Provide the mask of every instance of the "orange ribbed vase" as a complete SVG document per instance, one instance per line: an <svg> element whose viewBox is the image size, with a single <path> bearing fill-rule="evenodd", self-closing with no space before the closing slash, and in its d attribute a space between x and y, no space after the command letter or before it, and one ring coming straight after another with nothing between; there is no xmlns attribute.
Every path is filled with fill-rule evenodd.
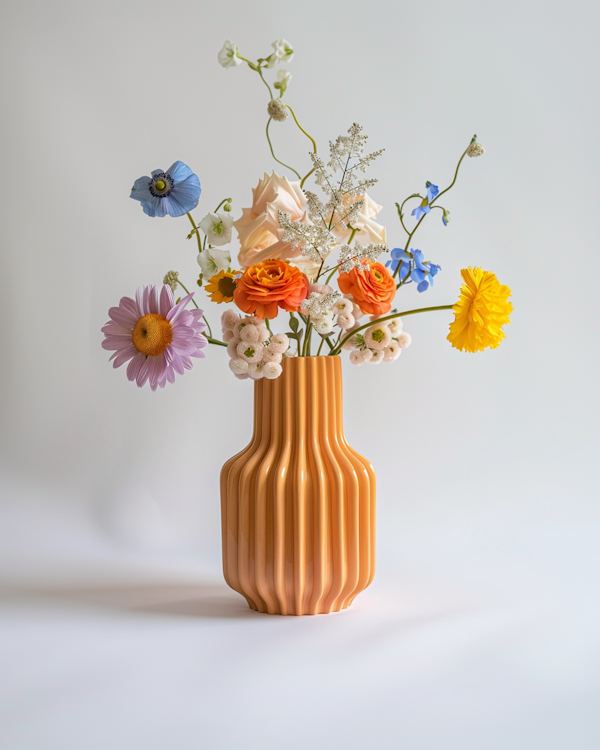
<svg viewBox="0 0 600 750"><path fill-rule="evenodd" d="M224 464L221 474L222 530L224 576L229 586L244 596L252 609L269 614L294 615L322 614L338 611L349 606L355 597L371 583L375 569L375 473L370 463L348 445L344 436L341 362L338 356L284 358L282 375L274 380L261 379L255 383L254 434L249 446Z"/></svg>

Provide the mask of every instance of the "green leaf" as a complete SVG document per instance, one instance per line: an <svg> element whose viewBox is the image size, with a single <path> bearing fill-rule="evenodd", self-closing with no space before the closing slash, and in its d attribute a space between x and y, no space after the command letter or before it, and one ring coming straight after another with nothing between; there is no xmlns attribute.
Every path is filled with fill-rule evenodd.
<svg viewBox="0 0 600 750"><path fill-rule="evenodd" d="M290 321L290 326L294 332L297 332L299 327L299 322L297 318L291 316Z"/></svg>

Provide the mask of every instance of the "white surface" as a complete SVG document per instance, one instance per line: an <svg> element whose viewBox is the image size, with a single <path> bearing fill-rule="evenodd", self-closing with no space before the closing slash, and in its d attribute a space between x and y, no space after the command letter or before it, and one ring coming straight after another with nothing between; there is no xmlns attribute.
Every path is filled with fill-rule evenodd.
<svg viewBox="0 0 600 750"><path fill-rule="evenodd" d="M598 157L597 4L533 2L330 3L224 2L113 0L104 3L28 2L3 6L0 46L3 92L1 201L2 293L0 572L7 594L1 619L2 750L63 750L250 747L376 747L412 750L597 750L598 730L598 452ZM374 586L344 615L311 619L267 618L249 612L220 583L218 468L250 438L251 389L231 377L218 350L163 394L137 390L108 365L99 345L108 307L175 267L191 285L198 270L184 220L149 220L127 195L134 178L181 158L197 171L204 186L200 214L231 195L237 216L262 172L273 167L263 135L266 103L260 83L245 69L222 71L215 58L225 36L254 58L282 35L295 45L289 100L322 148L357 119L385 154L371 172L381 180L373 191L393 247L402 240L392 203L421 188L427 179L448 185L457 157L475 131L487 150L482 159L468 160L447 202L452 222L425 221L414 243L444 268L425 296L406 289L405 307L446 304L457 299L460 267L479 263L513 288L514 318L501 349L470 357L453 351L445 340L449 318L443 314L406 319L414 343L395 365L357 369L344 364L346 434L352 446L373 460L378 476L378 573ZM303 164L307 146L288 122L272 133L283 159Z"/></svg>

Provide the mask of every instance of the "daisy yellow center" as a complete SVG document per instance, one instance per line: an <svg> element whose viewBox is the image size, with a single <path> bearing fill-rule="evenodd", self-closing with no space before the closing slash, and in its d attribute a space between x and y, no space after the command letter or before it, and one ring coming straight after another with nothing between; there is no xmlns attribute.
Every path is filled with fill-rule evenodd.
<svg viewBox="0 0 600 750"><path fill-rule="evenodd" d="M138 320L133 330L132 340L135 347L138 351L147 356L156 356L162 354L167 347L172 342L173 334L172 327L169 321L163 316L159 314L147 314Z"/></svg>

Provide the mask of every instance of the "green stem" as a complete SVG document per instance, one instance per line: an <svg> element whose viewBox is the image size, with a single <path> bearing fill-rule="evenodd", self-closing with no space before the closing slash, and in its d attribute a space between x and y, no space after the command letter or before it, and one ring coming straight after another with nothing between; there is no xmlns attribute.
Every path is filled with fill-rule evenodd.
<svg viewBox="0 0 600 750"><path fill-rule="evenodd" d="M269 118L266 127L266 136L268 141L272 156L273 156L274 160L294 173L301 180L301 175L294 169L277 158L275 155L272 143L269 134L269 128L272 118Z"/></svg>
<svg viewBox="0 0 600 750"><path fill-rule="evenodd" d="M459 170L462 162L467 153L469 147L467 147L461 156L456 167L454 177L450 185L442 191L438 193L438 195L430 201L429 206L431 207L435 201L436 201L453 187L456 182ZM409 234L406 245L404 249L408 251L411 240L421 223L427 214L424 214L413 229L411 233ZM394 279L397 276L400 266L399 264L393 275ZM412 196L409 196L406 200L412 197L417 197L417 193ZM468 146L476 139L475 135Z"/></svg>
<svg viewBox="0 0 600 750"><path fill-rule="evenodd" d="M231 202L232 199L231 198L227 198L227 199L222 200L220 204L217 207L214 212L216 214L221 206L225 203Z"/></svg>
<svg viewBox="0 0 600 750"><path fill-rule="evenodd" d="M338 344L332 350L328 356L336 355L340 352L346 342L351 338L362 331L374 325L383 323L396 318L431 311L448 310L452 310L455 305L446 305L442 306L438 306L415 309L401 312L377 319L376 321L370 321L356 329L349 334Z"/></svg>
<svg viewBox="0 0 600 750"><path fill-rule="evenodd" d="M205 335L205 337L210 344L217 345L225 347L228 345L224 342Z"/></svg>
<svg viewBox="0 0 600 750"><path fill-rule="evenodd" d="M327 339L324 337L322 337L322 339L317 351L317 355L315 356L319 356L324 343Z"/></svg>
<svg viewBox="0 0 600 750"><path fill-rule="evenodd" d="M290 105L286 104L285 105L290 111L296 124L303 134L304 133L311 142L313 147L313 153L317 154L317 145L313 137L301 126L293 109ZM303 186L308 177L315 171L315 167L314 167L301 179L300 188L303 188Z"/></svg>
<svg viewBox="0 0 600 750"><path fill-rule="evenodd" d="M271 88L265 79L263 75L262 70L261 68L258 68L258 72L263 82L269 91L270 99L273 100L273 94Z"/></svg>
<svg viewBox="0 0 600 750"><path fill-rule="evenodd" d="M199 229L190 213L188 211L187 215L195 231L196 236L197 238L199 250L200 254L202 251L202 241L200 236Z"/></svg>

